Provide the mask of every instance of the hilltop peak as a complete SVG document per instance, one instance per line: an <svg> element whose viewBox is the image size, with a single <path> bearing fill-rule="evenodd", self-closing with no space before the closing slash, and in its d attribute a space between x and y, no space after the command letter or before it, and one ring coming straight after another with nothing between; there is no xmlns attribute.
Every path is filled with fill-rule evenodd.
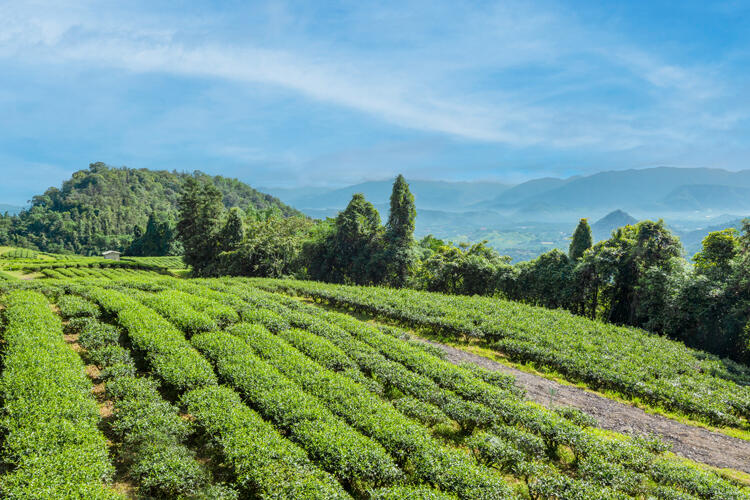
<svg viewBox="0 0 750 500"><path fill-rule="evenodd" d="M638 220L623 210L619 209L616 209L592 224L592 232L596 241L608 238L614 230L620 227L638 222Z"/></svg>

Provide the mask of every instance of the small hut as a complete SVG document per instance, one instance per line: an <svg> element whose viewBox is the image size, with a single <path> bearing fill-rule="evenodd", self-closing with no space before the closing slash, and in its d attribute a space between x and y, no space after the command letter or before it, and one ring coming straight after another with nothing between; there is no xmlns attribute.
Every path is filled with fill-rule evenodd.
<svg viewBox="0 0 750 500"><path fill-rule="evenodd" d="M102 256L106 259L114 260L119 262L121 253L117 251L111 250L102 253Z"/></svg>

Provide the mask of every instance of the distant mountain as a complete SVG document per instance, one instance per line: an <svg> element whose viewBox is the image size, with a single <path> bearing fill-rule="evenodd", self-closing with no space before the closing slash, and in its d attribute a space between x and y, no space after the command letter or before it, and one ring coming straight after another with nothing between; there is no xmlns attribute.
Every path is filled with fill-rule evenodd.
<svg viewBox="0 0 750 500"><path fill-rule="evenodd" d="M742 217L733 220L709 226L691 231L682 232L678 232L678 234L685 250L687 257L690 258L696 253L700 251L702 246L702 240L711 232L720 231L729 228L734 228L740 231L742 227Z"/></svg>
<svg viewBox="0 0 750 500"><path fill-rule="evenodd" d="M646 208L657 205L670 208L665 202L670 193L682 186L704 184L750 187L750 170L731 172L719 169L697 168L673 168L662 167L658 168L603 172L574 180L550 192L545 193L544 198L562 207L590 208L609 207Z"/></svg>
<svg viewBox="0 0 750 500"><path fill-rule="evenodd" d="M608 239L613 231L623 226L635 224L638 220L627 213L618 209L608 214L591 225L593 236L595 242Z"/></svg>
<svg viewBox="0 0 750 500"><path fill-rule="evenodd" d="M750 210L750 187L745 187L705 184L707 185L686 185L678 187L667 195L663 200L664 204L675 210L688 211L733 209L740 210Z"/></svg>
<svg viewBox="0 0 750 500"><path fill-rule="evenodd" d="M190 177L198 177L214 184L222 194L224 206L263 209L275 207L285 215L302 214L272 196L258 191L236 179L208 175L198 172L192 174L142 169L115 168L96 162L87 169L76 172L58 188L53 186L42 194L33 197L31 207L10 218L10 228L7 233L3 232L1 244L7 243L52 252L70 251L81 254L94 254L108 249L123 251L132 241L137 230L143 230L150 214L155 213L167 219L176 219L177 201L182 184Z"/></svg>
<svg viewBox="0 0 750 500"><path fill-rule="evenodd" d="M745 213L750 213L750 170L735 172L720 169L656 167L652 168L609 171L563 179L550 177L531 180L514 186L495 183L458 183L427 181L409 181L417 203L416 237L431 233L442 238L457 241L479 241L486 239L498 250L526 258L536 256L551 244L561 247L580 217L604 220L592 230L598 240L607 239L615 228L638 220L663 218L674 231L684 234L703 226L717 226L732 222ZM391 180L364 183L339 189L268 190L312 217L332 216L345 207L354 192L362 192L378 208L383 218L387 217ZM692 249L691 243L687 242L684 247Z"/></svg>
<svg viewBox="0 0 750 500"><path fill-rule="evenodd" d="M567 179L563 179L547 177L528 181L512 187L506 190L498 196L493 199L478 203L478 207L487 208L501 208L511 206L550 191L566 184L576 178Z"/></svg>
<svg viewBox="0 0 750 500"><path fill-rule="evenodd" d="M408 180L418 208L431 210L454 211L462 211L484 200L491 199L512 186L496 182L460 182L438 181ZM311 212L329 209L341 210L347 205L354 193L363 193L367 200L377 205L388 203L391 194L393 179L378 181L371 181L337 189L325 190L317 188L283 189L266 188L267 191L312 216Z"/></svg>
<svg viewBox="0 0 750 500"><path fill-rule="evenodd" d="M454 212L494 210L519 222L560 222L573 220L583 216L597 217L618 209L652 218L666 217L684 213L693 218L701 218L718 213L743 213L750 209L750 170L732 172L720 169L657 167L652 168L602 172L586 176L579 176L563 179L550 177L531 180L514 186L492 182L475 182L409 181L418 208ZM271 193L307 213L328 209L343 209L355 193L360 192L375 205L389 202L392 180L367 182L339 189L325 190L319 188L285 189L269 189Z"/></svg>
<svg viewBox="0 0 750 500"><path fill-rule="evenodd" d="M287 204L293 206L299 206L298 201L326 195L335 190L331 188L319 187L311 187L301 186L303 187L291 188L280 188L258 187L260 191L268 193L282 200Z"/></svg>
<svg viewBox="0 0 750 500"><path fill-rule="evenodd" d="M481 208L492 208L500 210L513 210L517 217L534 220L540 217L549 217L550 212L566 219L576 213L610 211L619 208L627 210L662 214L697 210L720 211L734 210L743 212L750 204L750 170L732 172L720 169L658 167L654 168L602 172L590 175L563 179L545 178L526 182L505 191L494 199L480 204Z"/></svg>
<svg viewBox="0 0 750 500"><path fill-rule="evenodd" d="M6 213L10 215L15 215L24 209L24 207L17 206L6 204L0 204L0 214L4 214Z"/></svg>

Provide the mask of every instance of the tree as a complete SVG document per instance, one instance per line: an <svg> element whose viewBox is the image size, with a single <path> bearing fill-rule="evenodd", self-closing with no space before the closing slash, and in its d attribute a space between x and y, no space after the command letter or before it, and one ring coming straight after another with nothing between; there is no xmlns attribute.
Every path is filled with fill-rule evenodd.
<svg viewBox="0 0 750 500"><path fill-rule="evenodd" d="M361 193L356 193L352 198L344 211L340 212L336 218L325 221L313 233L312 239L304 245L304 252L309 274L312 278L331 282L365 284L380 283L383 274L379 266L375 264L375 257L383 250L383 230L379 213L371 203L367 201Z"/></svg>
<svg viewBox="0 0 750 500"><path fill-rule="evenodd" d="M709 233L702 241L702 250L696 254L693 258L697 270L704 274L712 274L719 278L729 272L731 261L739 254L740 248L740 241L737 237L737 231L733 228L729 228L724 230Z"/></svg>
<svg viewBox="0 0 750 500"><path fill-rule="evenodd" d="M134 256L157 256L176 255L175 240L175 232L174 221L170 220L166 214L157 215L153 213L149 217L145 232L136 238L126 250L126 254ZM138 231L134 231L134 235L142 232L137 225Z"/></svg>
<svg viewBox="0 0 750 500"><path fill-rule="evenodd" d="M233 207L228 213L224 225L219 233L218 238L219 247L221 251L230 251L237 250L245 238L245 229L243 219L244 213L237 207Z"/></svg>
<svg viewBox="0 0 750 500"><path fill-rule="evenodd" d="M193 178L188 178L183 186L178 202L179 216L177 227L178 236L184 247L184 262L193 268L193 272L198 276L209 274L211 266L219 251L217 234L219 230L223 209L221 192L211 183Z"/></svg>
<svg viewBox="0 0 750 500"><path fill-rule="evenodd" d="M667 284L671 282L671 275L678 271L680 267L679 259L681 252L681 243L665 226L662 220L657 222L644 221L617 229L610 239L598 243L583 255L581 269L575 274L581 276L587 274L593 276L593 282L597 285L595 289L589 289L589 293L597 297L597 309L601 311L604 318L610 322L644 327L648 324L653 327L655 319L652 314L661 307L666 307L669 291ZM575 294L578 301L581 295Z"/></svg>
<svg viewBox="0 0 750 500"><path fill-rule="evenodd" d="M592 247L593 241L591 229L586 218L581 218L574 232L571 243L569 247L569 257L571 261L577 261L582 257L585 251Z"/></svg>
<svg viewBox="0 0 750 500"><path fill-rule="evenodd" d="M355 194L347 207L336 219L336 228L334 248L338 255L337 263L335 267L344 279L360 284L371 283L375 280L376 269L371 266L371 261L382 245L382 228L379 214L373 205L365 199L362 194Z"/></svg>
<svg viewBox="0 0 750 500"><path fill-rule="evenodd" d="M388 281L395 286L404 286L410 274L414 264L415 256L413 249L413 235L415 227L416 209L413 195L403 175L398 175L393 185L390 201L390 211L389 218L386 228L386 238L387 246L384 256L388 270Z"/></svg>
<svg viewBox="0 0 750 500"><path fill-rule="evenodd" d="M304 271L304 262L301 257L303 246L314 223L306 217L285 217L279 216L253 220L249 221L247 234L236 250L221 253L218 258L219 264L216 270L217 274L230 275L270 277L277 278L287 276L300 276Z"/></svg>
<svg viewBox="0 0 750 500"><path fill-rule="evenodd" d="M216 185L222 193L224 206L228 209L234 206L255 208L263 210L274 206L286 216L302 214L272 197L257 191L237 180L209 176L200 172L186 173L110 167L102 163L94 163L87 169L76 172L58 188L51 187L42 194L33 197L30 207L11 217L5 242L12 241L37 248L46 252L58 252L73 251L81 254L96 255L105 250L127 251L132 242L144 235L133 233L136 226L144 231L150 214L166 215L169 220L177 220L177 203L182 184L190 177Z"/></svg>
<svg viewBox="0 0 750 500"><path fill-rule="evenodd" d="M554 249L541 255L536 259L518 264L518 275L516 279L516 290L514 295L525 302L551 308L570 306L570 288L572 268L568 257L562 250Z"/></svg>

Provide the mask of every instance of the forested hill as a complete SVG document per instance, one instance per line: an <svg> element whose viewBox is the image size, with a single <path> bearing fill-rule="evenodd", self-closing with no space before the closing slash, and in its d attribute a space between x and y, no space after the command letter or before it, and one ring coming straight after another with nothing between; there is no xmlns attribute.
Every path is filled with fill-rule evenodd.
<svg viewBox="0 0 750 500"><path fill-rule="evenodd" d="M115 168L96 162L85 170L76 171L60 188L51 187L43 194L34 197L30 208L10 217L0 217L0 244L31 247L50 252L73 252L79 254L93 254L109 249L126 250L135 237L145 231L148 219L152 214L161 221L171 222L176 216L178 195L182 184L188 177L196 176L212 182L222 193L225 206L259 210L274 208L286 216L300 213L272 196L258 191L238 180L219 176L212 177L197 171L193 174L121 167Z"/></svg>

